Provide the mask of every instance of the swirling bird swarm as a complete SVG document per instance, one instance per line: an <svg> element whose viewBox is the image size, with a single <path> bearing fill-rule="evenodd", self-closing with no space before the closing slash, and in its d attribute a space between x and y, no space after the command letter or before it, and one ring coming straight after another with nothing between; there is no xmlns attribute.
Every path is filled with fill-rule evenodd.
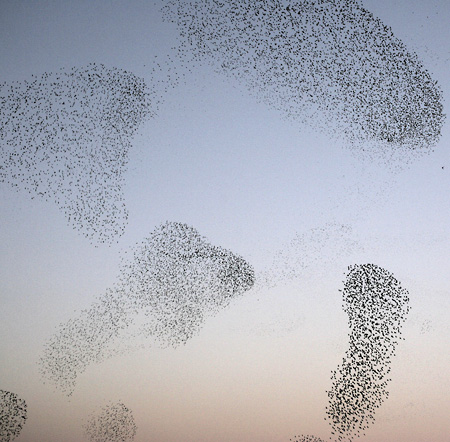
<svg viewBox="0 0 450 442"><path fill-rule="evenodd" d="M215 314L254 285L254 270L244 259L223 248L212 245L192 227L182 223L167 222L158 227L141 243L132 250L132 259L123 262L118 283L88 309L81 312L78 317L60 325L59 331L47 342L40 362L41 374L69 395L73 392L78 375L85 371L90 364L100 362L111 354L110 346L117 337L133 324L138 314L142 314L147 321L138 332L140 337L153 338L163 346L178 346L185 343L199 331L207 317Z"/></svg>
<svg viewBox="0 0 450 442"><path fill-rule="evenodd" d="M410 309L408 293L394 277L391 273L373 264L351 266L343 289L344 310L348 315L349 326L351 331L348 349L341 365L332 374L332 389L328 391L329 403L326 413L334 434L338 441L352 441L353 437L362 435L369 425L374 423L376 410L390 394L386 389L389 381L390 364L400 337L402 325Z"/></svg>
<svg viewBox="0 0 450 442"><path fill-rule="evenodd" d="M56 73L45 73L39 77L34 75L30 81L7 83L0 84L0 181L27 192L32 196L54 201L65 214L69 223L92 241L110 243L123 233L128 215L124 202L122 189L130 145L130 138L144 119L151 114L150 92L142 79L127 71L95 64L90 64L84 67L62 69Z"/></svg>
<svg viewBox="0 0 450 442"><path fill-rule="evenodd" d="M381 147L397 148L402 147L412 151L427 150L438 142L444 120L441 90L415 54L409 51L406 47L381 20L375 17L356 0L315 0L296 2L283 2L279 0L194 0L190 1L171 1L163 9L166 20L175 22L182 38L179 49L180 56L193 63L203 60L210 62L217 70L238 79L262 101L279 110L285 117L308 123L339 138L343 137L352 144L362 146L370 141Z"/></svg>
<svg viewBox="0 0 450 442"><path fill-rule="evenodd" d="M27 418L27 407L26 402L15 394L4 390L0 390L0 441L7 442L11 441L18 437L24 425Z"/></svg>
<svg viewBox="0 0 450 442"><path fill-rule="evenodd" d="M103 408L100 413L91 415L87 423L84 427L84 431L90 442L129 442L133 441L137 433L137 429L132 412L123 403L119 402L118 403L109 405Z"/></svg>

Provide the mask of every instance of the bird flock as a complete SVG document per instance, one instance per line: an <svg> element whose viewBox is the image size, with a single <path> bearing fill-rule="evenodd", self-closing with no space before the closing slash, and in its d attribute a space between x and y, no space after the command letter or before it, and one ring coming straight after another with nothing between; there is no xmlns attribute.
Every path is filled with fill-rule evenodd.
<svg viewBox="0 0 450 442"><path fill-rule="evenodd" d="M332 388L328 392L329 404L326 410L326 418L331 426L331 434L336 442L350 442L356 437L363 436L366 429L375 422L375 412L389 396L388 388L390 367L398 342L401 338L401 328L410 310L408 292L402 288L398 280L388 271L374 264L349 266L343 292L344 310L347 314L350 331L349 338L349 347L341 365L331 374ZM323 442L314 436L296 436L295 442Z"/></svg>
<svg viewBox="0 0 450 442"><path fill-rule="evenodd" d="M295 442L324 442L323 440L316 437L315 436L307 435L303 436L295 436L294 439L290 439L290 441Z"/></svg>
<svg viewBox="0 0 450 442"><path fill-rule="evenodd" d="M55 334L46 344L40 362L41 374L68 395L72 394L78 376L85 371L90 364L100 362L117 351L110 347L116 339L134 323L140 313L146 320L134 334L146 338L153 338L159 345L176 347L185 343L199 331L207 317L214 315L254 285L254 270L244 259L223 248L211 244L192 227L182 223L166 222L158 227L143 241L131 250L131 258L123 261L118 282L87 309L82 311L78 316L61 325Z"/></svg>
<svg viewBox="0 0 450 442"><path fill-rule="evenodd" d="M84 426L84 431L86 436L90 442L130 442L134 440L137 432L137 427L135 423L132 411L121 402L110 404L101 409L101 411L90 416L87 423Z"/></svg>
<svg viewBox="0 0 450 442"><path fill-rule="evenodd" d="M16 394L8 391L0 390L0 441L7 442L12 441L18 437L27 419L27 405L25 401L17 396Z"/></svg>
<svg viewBox="0 0 450 442"><path fill-rule="evenodd" d="M326 413L334 434L339 442L350 441L356 436L361 436L368 427L375 422L375 412L389 396L387 389L391 363L398 342L401 338L401 329L410 309L408 293L390 272L374 264L350 266L343 292L344 310L347 314L350 331L348 349L342 363L332 374L332 389L328 391L329 403Z"/></svg>
<svg viewBox="0 0 450 442"><path fill-rule="evenodd" d="M142 80L131 73L117 68L108 68L101 64L92 63L87 66L61 70L55 73L45 73L40 76L33 76L27 81L0 84L0 182L7 183L17 190L28 192L31 196L54 202L64 212L69 224L95 243L112 243L123 234L128 215L123 196L124 173L126 169L131 143L130 139L144 119L152 115L151 92Z"/></svg>
<svg viewBox="0 0 450 442"><path fill-rule="evenodd" d="M415 153L428 150L438 142L444 120L442 91L418 58L395 36L390 28L363 7L358 0L308 0L297 2L284 2L280 0L172 0L163 7L164 19L177 25L181 39L178 49L179 57L190 64L209 63L219 72L238 80L258 99L279 111L288 119L311 125L331 135L363 148L371 143L383 150L400 149L404 152Z"/></svg>

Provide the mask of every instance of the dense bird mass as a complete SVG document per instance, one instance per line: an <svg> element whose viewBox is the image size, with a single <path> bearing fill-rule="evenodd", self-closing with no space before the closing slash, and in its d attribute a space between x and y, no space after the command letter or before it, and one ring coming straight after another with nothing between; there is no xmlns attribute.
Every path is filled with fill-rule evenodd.
<svg viewBox="0 0 450 442"><path fill-rule="evenodd" d="M14 440L18 437L24 425L27 418L27 407L26 402L15 394L11 392L0 390L0 441L7 442Z"/></svg>
<svg viewBox="0 0 450 442"><path fill-rule="evenodd" d="M122 187L127 163L131 137L145 118L151 114L150 92L142 79L127 71L95 64L34 76L28 81L0 84L0 182L5 182L17 189L28 192L33 198L38 197L55 202L65 214L69 223L92 241L111 243L123 233L128 216L124 201Z"/></svg>
<svg viewBox="0 0 450 442"><path fill-rule="evenodd" d="M286 118L305 122L360 146L373 142L380 147L405 148L411 152L430 148L439 140L444 118L441 90L417 57L393 34L392 30L355 0L308 0L297 2L267 0L185 0L169 2L163 9L166 20L174 22L178 27L181 38L178 51L181 58L192 64L204 61L211 63L217 70L238 79L259 99L281 112Z"/></svg>
<svg viewBox="0 0 450 442"><path fill-rule="evenodd" d="M343 289L344 310L348 315L350 331L349 347L341 365L332 374L332 389L328 391L329 403L326 413L337 441L351 441L354 437L363 435L365 430L375 421L375 413L389 395L387 388L389 380L390 365L398 342L401 338L401 328L410 309L408 293L394 277L391 273L373 264L351 266Z"/></svg>
<svg viewBox="0 0 450 442"><path fill-rule="evenodd" d="M138 336L146 338L151 337L164 346L177 346L185 343L197 333L208 316L212 316L225 307L235 298L251 288L254 282L254 270L244 259L223 248L212 245L193 228L185 224L168 222L158 227L140 244L133 249L131 259L123 263L118 283L95 302L89 309L85 310L77 317L60 326L59 330L46 344L40 363L42 375L70 395L75 387L77 377L92 363L100 362L111 354L110 344L132 324L140 313L144 316L145 322L138 330Z"/></svg>
<svg viewBox="0 0 450 442"><path fill-rule="evenodd" d="M134 440L137 432L137 427L134 420L133 413L123 403L119 402L118 403L109 405L103 408L99 413L91 415L84 427L85 434L90 442L130 442Z"/></svg>

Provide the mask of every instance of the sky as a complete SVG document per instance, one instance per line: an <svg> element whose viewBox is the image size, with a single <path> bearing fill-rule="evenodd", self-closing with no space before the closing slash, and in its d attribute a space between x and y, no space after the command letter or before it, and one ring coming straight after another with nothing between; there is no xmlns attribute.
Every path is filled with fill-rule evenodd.
<svg viewBox="0 0 450 442"><path fill-rule="evenodd" d="M127 164L118 182L120 202L126 205L127 215L122 234L105 238L68 219L67 199L47 200L5 179L0 182L0 390L14 393L27 403L27 418L17 442L89 441L90 416L99 416L108 404L123 404L135 421L136 433L130 440L164 442L179 440L202 442L282 442L309 434L328 441L332 431L326 417L332 373L339 368L349 346L349 319L343 308L343 291L349 265L374 264L391 272L409 294L409 308L388 378L389 398L376 410L375 420L359 440L366 442L448 442L449 378L449 313L450 181L450 131L445 120L437 143L429 153L416 155L408 148L389 160L389 146L346 140L333 135L359 116L356 108L332 121L295 108L293 119L286 116L284 104L298 104L285 98L281 84L260 87L261 71L249 75L223 66L220 50L191 61L192 53L178 27L161 11L166 2L102 1L0 1L0 80L7 85L30 81L31 76L83 68L93 63L133 74L150 88L150 111L130 129ZM133 316L128 298L118 298L129 311L118 319L136 321L108 345L99 362L90 362L79 372L71 395L41 374L48 345L72 319L77 328L84 311L93 312L95 302L106 302L108 291L128 290L127 263L134 262L136 246L168 222L191 226L203 237L204 255L195 270L216 283L212 298L223 289L217 252L234 264L241 258L254 269L254 288L245 287L245 267L236 297L215 309L212 303L201 305L203 316L183 345L172 345L173 336L163 331L163 340L147 336L142 312ZM445 0L410 1L362 0L362 6L379 18L422 64L443 91L444 113L448 114L450 7ZM103 122L93 110L86 118L100 127ZM169 270L182 273L175 258ZM159 256L150 240L149 256Z"/></svg>

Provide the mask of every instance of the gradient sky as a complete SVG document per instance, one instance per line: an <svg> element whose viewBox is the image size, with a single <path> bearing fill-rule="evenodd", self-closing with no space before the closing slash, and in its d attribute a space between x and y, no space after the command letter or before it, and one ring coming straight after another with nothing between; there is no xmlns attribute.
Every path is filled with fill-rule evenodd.
<svg viewBox="0 0 450 442"><path fill-rule="evenodd" d="M286 442L296 434L312 434L327 440L330 428L324 418L331 373L341 361L348 344L348 328L340 294L348 265L371 262L390 270L410 293L411 309L392 369L388 398L362 442L449 442L449 356L450 232L450 134L448 120L436 151L397 172L355 156L337 142L305 125L285 121L278 112L257 101L239 82L225 78L206 66L193 68L181 85L165 92L157 116L141 126L134 138L126 179L125 196L130 215L126 232L116 245L95 247L69 227L63 214L54 206L0 184L0 388L16 393L28 403L28 420L17 442L83 442L82 424L89 414L110 401L123 401L133 412L138 430L135 441L173 442ZM271 257L297 234L306 236L301 279L259 292L251 291L206 323L200 333L183 347L161 349L156 345L92 366L82 376L70 400L50 385L43 385L36 366L44 344L60 324L86 307L116 281L122 253L167 220L190 224L213 243L239 253L258 270L269 264ZM161 2L131 1L14 1L0 2L0 81L20 81L32 75L95 62L131 71L151 85L155 80L150 69L156 59L175 58L177 30L161 20ZM392 28L395 35L415 51L444 91L446 111L450 86L450 6L446 0L408 1L364 0L362 4ZM330 238L317 244L309 241L311 229L326 229ZM355 245L340 254L339 244L349 237ZM329 224L350 226L351 234L338 233Z"/></svg>

